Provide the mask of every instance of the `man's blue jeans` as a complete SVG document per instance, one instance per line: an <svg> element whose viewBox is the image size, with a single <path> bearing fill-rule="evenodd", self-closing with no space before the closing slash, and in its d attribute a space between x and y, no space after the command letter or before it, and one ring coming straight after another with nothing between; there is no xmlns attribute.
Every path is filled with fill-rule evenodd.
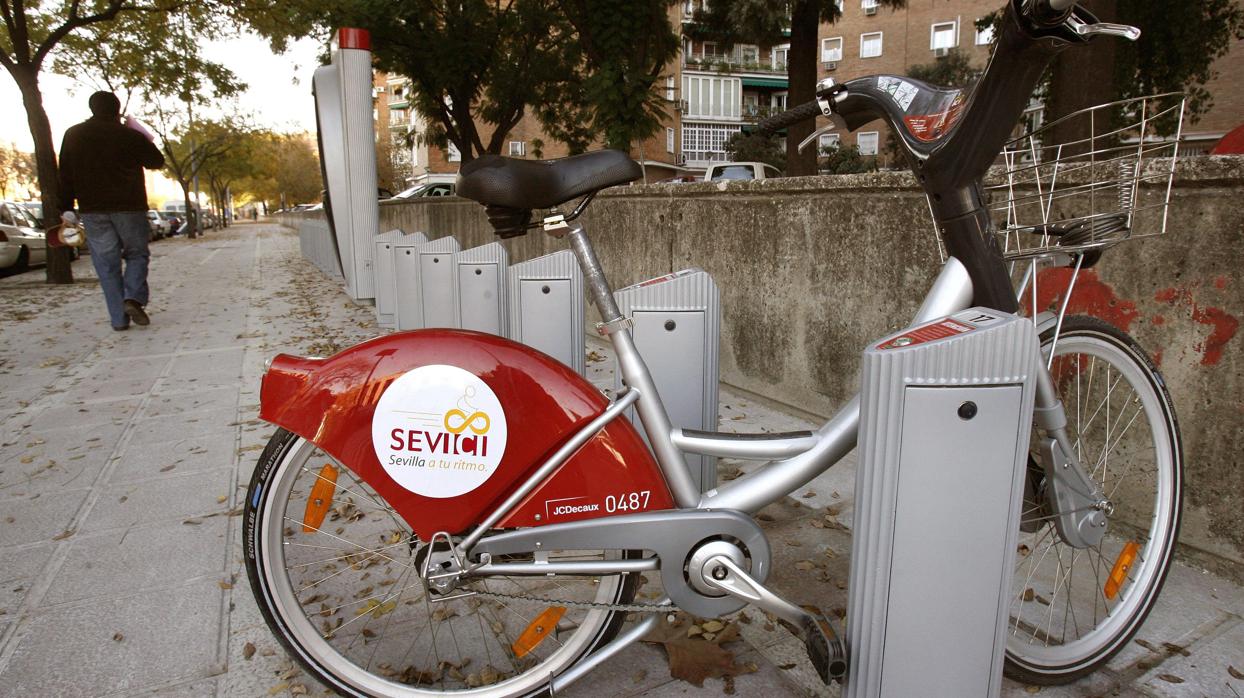
<svg viewBox="0 0 1244 698"><path fill-rule="evenodd" d="M147 305L149 293L147 281L150 227L145 212L116 212L112 213L85 213L81 215L93 264L100 281L112 327L124 327L129 325L129 320L124 311L124 300L132 300L143 306Z"/></svg>

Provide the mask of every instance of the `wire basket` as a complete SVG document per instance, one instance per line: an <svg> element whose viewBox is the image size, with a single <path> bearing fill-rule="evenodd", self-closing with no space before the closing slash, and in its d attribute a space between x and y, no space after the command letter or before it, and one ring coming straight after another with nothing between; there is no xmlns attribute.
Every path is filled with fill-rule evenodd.
<svg viewBox="0 0 1244 698"><path fill-rule="evenodd" d="M1007 144L1001 155L1005 170L1000 182L986 187L990 194L992 216L999 226L997 233L1006 260L1022 260L1105 248L1128 239L1164 234L1186 98L1181 93L1169 93L1109 103L1078 111L1033 130ZM1071 135L1064 143L1050 143L1058 134Z"/></svg>

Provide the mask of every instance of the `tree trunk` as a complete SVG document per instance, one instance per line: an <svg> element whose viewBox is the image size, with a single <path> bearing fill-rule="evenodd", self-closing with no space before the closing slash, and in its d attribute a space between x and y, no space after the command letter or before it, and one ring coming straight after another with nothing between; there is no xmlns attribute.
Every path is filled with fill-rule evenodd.
<svg viewBox="0 0 1244 698"><path fill-rule="evenodd" d="M59 186L56 154L49 121L42 103L42 97L38 82L38 73L31 67L18 65L10 71L21 92L35 149L35 158L38 184L40 189L45 226L59 222L61 212L59 208ZM73 284L71 249L66 247L48 247L45 270L47 283Z"/></svg>
<svg viewBox="0 0 1244 698"><path fill-rule="evenodd" d="M194 238L197 236L198 222L198 214L192 210L189 181L178 181L183 193L183 197L185 205L185 222L187 225L187 238Z"/></svg>
<svg viewBox="0 0 1244 698"><path fill-rule="evenodd" d="M814 100L817 78L817 59L820 0L797 0L791 4L791 37L788 58L788 86L787 109ZM816 148L810 147L803 153L798 152L798 144L815 130L815 120L810 120L788 127L786 140L787 176L801 176L817 174Z"/></svg>

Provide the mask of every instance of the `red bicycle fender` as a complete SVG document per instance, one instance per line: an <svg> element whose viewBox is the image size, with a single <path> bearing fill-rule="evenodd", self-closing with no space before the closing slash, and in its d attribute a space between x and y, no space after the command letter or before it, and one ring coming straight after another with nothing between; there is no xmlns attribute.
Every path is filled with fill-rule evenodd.
<svg viewBox="0 0 1244 698"><path fill-rule="evenodd" d="M568 367L531 348L496 336L463 330L431 329L390 334L357 345L325 359L278 355L272 362L262 380L260 418L310 440L369 485L426 541L436 532L461 533L481 521L534 472L558 447L608 406L608 400L591 384ZM618 418L604 428L505 517L498 527L534 526L673 507L672 498L662 475L641 437L626 418ZM399 379L433 373L457 375L458 368L481 380L480 392L494 394L502 415L480 416L451 404L418 412L424 420L408 431L388 433L388 421L373 439L373 421L428 405L418 380ZM447 476L484 478L459 495L433 496L410 489L407 462L427 461L428 452L451 453L440 467L478 467L482 474ZM393 448L410 448L409 456L391 456L387 466L380 463L389 439ZM491 448L490 473L470 458ZM417 474L419 477L439 476L433 467ZM378 412L377 407L388 390L394 390ZM478 403L492 398L481 394L473 398ZM504 448L496 462L498 443Z"/></svg>

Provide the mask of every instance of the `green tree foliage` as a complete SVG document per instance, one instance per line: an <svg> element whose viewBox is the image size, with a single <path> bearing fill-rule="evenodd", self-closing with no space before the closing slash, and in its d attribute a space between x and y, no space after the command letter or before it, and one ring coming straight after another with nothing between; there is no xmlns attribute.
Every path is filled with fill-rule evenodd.
<svg viewBox="0 0 1244 698"><path fill-rule="evenodd" d="M321 32L340 26L358 26L371 32L373 54L378 68L409 77L412 82L412 104L430 123L424 139L438 146L452 141L466 162L485 153L499 153L513 128L532 105L559 105L534 111L551 134L582 150L592 138L582 100L583 78L576 35L552 0L289 0L279 20L252 25L278 46L312 27Z"/></svg>
<svg viewBox="0 0 1244 698"><path fill-rule="evenodd" d="M935 59L930 63L911 66L907 72L908 76L936 86L948 88L970 88L979 78L984 68L976 68L972 66L967 53L955 47L944 57Z"/></svg>
<svg viewBox="0 0 1244 698"><path fill-rule="evenodd" d="M1193 123L1213 106L1213 96L1204 86L1218 74L1212 67L1215 61L1227 53L1233 40L1244 39L1244 10L1236 0L1190 0L1176 4L1160 0L1086 0L1082 4L1102 21L1122 23L1139 27L1143 33L1136 43L1113 37L1098 37L1088 47L1068 49L1054 61L1046 86L1046 120L1050 121L1077 110L1116 100L1169 92L1182 92L1188 96L1186 116ZM1068 142L1084 135L1065 128L1050 142ZM977 22L978 29L998 23L1000 13L993 13ZM1168 133L1173 132L1174 122L1158 125Z"/></svg>
<svg viewBox="0 0 1244 698"><path fill-rule="evenodd" d="M821 158L820 163L821 172L827 174L848 174L868 172L878 170L876 157L861 155L856 145L832 145L820 149Z"/></svg>
<svg viewBox="0 0 1244 698"><path fill-rule="evenodd" d="M268 209L279 208L282 201L289 205L319 201L323 184L314 136L310 134L285 134L265 133L253 147L254 172L237 183L236 192L248 199L262 201Z"/></svg>
<svg viewBox="0 0 1244 698"><path fill-rule="evenodd" d="M788 104L792 107L813 100L817 78L819 47L818 33L821 22L834 22L842 15L836 0L792 0L788 4L766 0L710 0L707 12L696 12L700 38L712 38L727 45L736 42L773 44L783 40L783 29L790 28L788 63ZM813 132L815 126L812 120L790 127L787 137L787 172L790 176L816 174L816 154L809 150L802 154L797 151L798 143ZM879 4L891 8L906 7L906 0L879 0Z"/></svg>
<svg viewBox="0 0 1244 698"><path fill-rule="evenodd" d="M777 137L753 132L740 132L733 135L725 144L726 151L731 160L742 162L763 162L772 165L782 171L784 167L786 159Z"/></svg>
<svg viewBox="0 0 1244 698"><path fill-rule="evenodd" d="M37 170L34 155L17 149L13 144L8 145L0 145L0 198L8 198L19 189L34 190L37 179Z"/></svg>
<svg viewBox="0 0 1244 698"><path fill-rule="evenodd" d="M583 97L590 110L594 131L602 136L609 147L627 151L632 144L658 133L667 105L665 100L653 87L669 62L676 57L679 49L679 38L672 30L669 19L669 8L679 3L662 0L560 0L560 8L576 32L586 76L582 84Z"/></svg>

